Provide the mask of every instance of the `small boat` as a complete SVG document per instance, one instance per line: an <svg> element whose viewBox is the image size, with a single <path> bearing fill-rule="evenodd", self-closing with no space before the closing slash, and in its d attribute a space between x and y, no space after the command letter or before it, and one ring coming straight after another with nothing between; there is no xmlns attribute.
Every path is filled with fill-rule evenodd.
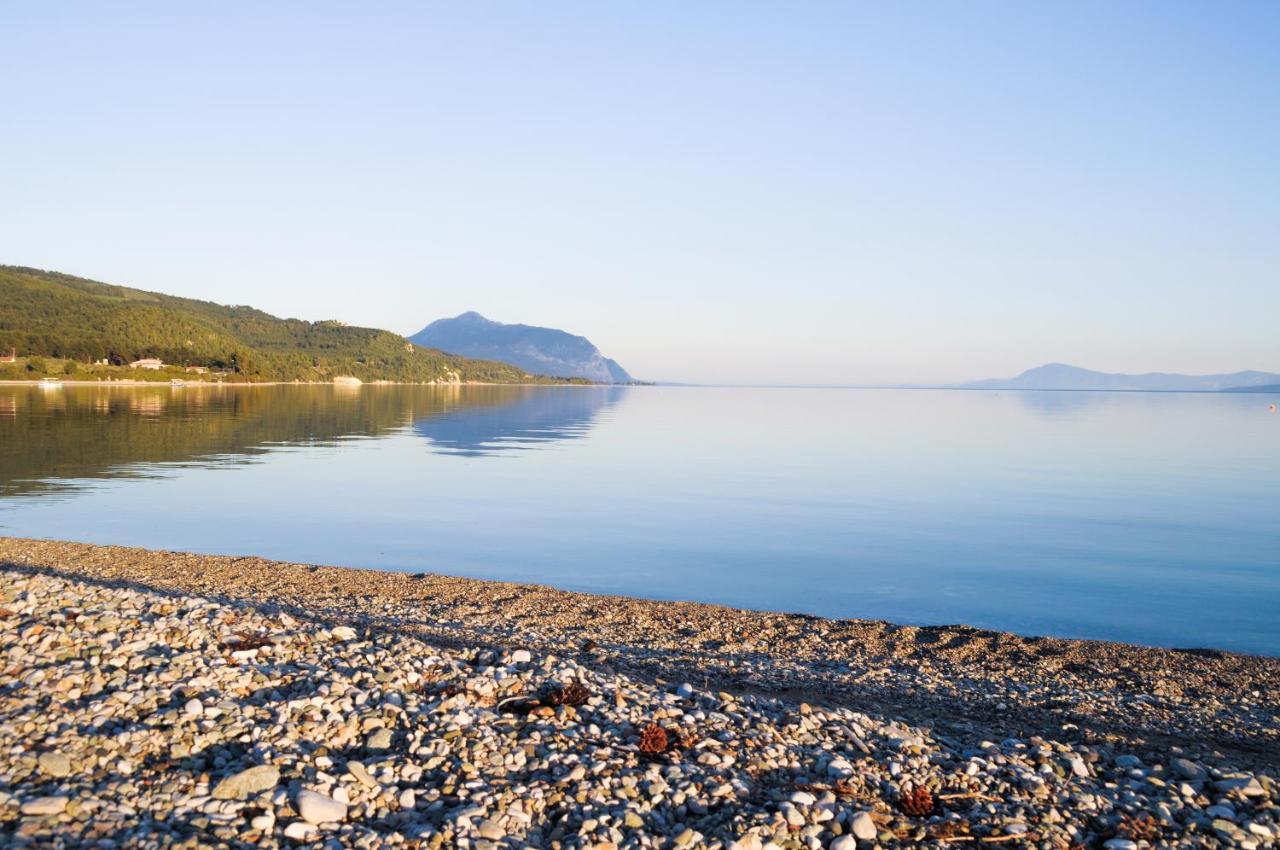
<svg viewBox="0 0 1280 850"><path fill-rule="evenodd" d="M61 380L56 378L45 377L40 379L39 386L43 389L61 389L63 385Z"/></svg>
<svg viewBox="0 0 1280 850"><path fill-rule="evenodd" d="M175 378L170 380L170 387L186 387L186 382L181 379Z"/></svg>

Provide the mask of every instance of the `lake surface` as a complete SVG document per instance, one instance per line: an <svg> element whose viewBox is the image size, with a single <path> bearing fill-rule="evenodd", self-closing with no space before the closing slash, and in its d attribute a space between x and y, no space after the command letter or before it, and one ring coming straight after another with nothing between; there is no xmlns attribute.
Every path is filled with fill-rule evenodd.
<svg viewBox="0 0 1280 850"><path fill-rule="evenodd" d="M1274 397L1249 395L700 388L298 387L121 388L0 386L0 534L49 538L548 583L562 588L921 624L958 623L1019 632L1280 654L1280 417L1267 411Z"/></svg>

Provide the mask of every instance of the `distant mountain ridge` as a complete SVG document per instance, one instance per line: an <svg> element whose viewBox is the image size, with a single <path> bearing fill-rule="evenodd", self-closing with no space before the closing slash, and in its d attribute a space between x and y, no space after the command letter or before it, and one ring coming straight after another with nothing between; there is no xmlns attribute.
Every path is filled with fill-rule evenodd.
<svg viewBox="0 0 1280 850"><path fill-rule="evenodd" d="M606 357L587 338L556 329L519 324L506 324L488 319L473 310L455 317L436 320L408 338L411 342L465 357L495 360L512 364L530 372L564 378L582 378L602 383L632 383L635 379L615 361Z"/></svg>
<svg viewBox="0 0 1280 850"><path fill-rule="evenodd" d="M413 345L390 331L349 326L339 321L309 321L279 318L251 307L227 305L129 288L27 267L0 265L0 353L29 358L51 357L86 365L103 359L121 364L152 357L178 367L193 366L217 370L220 379L251 381L327 381L339 376L418 383L511 383L546 382L538 370L522 370L504 362L482 362ZM0 368L7 378L39 377L40 373L11 365ZM100 378L120 375L84 373L98 367L81 365L81 377Z"/></svg>
<svg viewBox="0 0 1280 850"><path fill-rule="evenodd" d="M1119 391L1262 391L1264 387L1280 384L1280 374L1250 370L1233 373L1208 375L1188 375L1158 372L1139 374L1106 373L1058 363L1051 363L1028 370L1015 377L1006 379L989 379L963 384L963 388L976 389L1090 390Z"/></svg>

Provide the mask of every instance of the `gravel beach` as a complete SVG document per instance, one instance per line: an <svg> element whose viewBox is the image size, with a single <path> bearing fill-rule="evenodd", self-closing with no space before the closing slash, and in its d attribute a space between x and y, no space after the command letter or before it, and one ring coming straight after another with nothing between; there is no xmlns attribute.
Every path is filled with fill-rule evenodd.
<svg viewBox="0 0 1280 850"><path fill-rule="evenodd" d="M993 633L959 626L921 628L572 593L535 586L0 537L0 847L285 847L652 848L1081 847L1265 847L1280 846L1280 660L1198 649L1172 650Z"/></svg>

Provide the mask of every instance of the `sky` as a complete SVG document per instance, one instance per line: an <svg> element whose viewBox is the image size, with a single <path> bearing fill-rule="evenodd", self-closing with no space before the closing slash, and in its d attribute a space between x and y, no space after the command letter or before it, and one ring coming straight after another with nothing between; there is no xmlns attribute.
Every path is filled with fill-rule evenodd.
<svg viewBox="0 0 1280 850"><path fill-rule="evenodd" d="M412 334L434 319L474 309L495 320L554 326L585 335L640 379L740 383L918 383L1005 376L1054 360L1112 372L1280 370L1280 2L734 3L7 3L0 7L0 116L0 261L315 320L330 318Z"/></svg>

